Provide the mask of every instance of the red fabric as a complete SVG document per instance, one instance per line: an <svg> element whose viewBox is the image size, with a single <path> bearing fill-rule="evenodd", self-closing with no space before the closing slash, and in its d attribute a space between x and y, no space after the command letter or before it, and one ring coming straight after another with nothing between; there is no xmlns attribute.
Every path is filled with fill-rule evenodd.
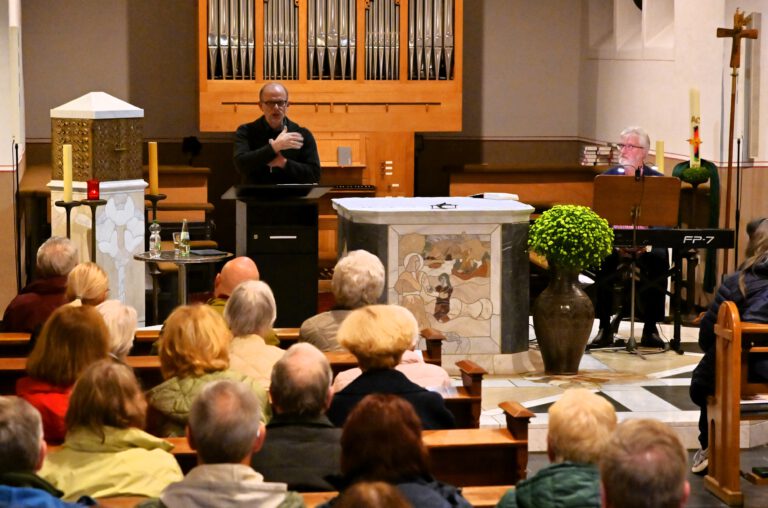
<svg viewBox="0 0 768 508"><path fill-rule="evenodd" d="M48 444L59 444L63 442L66 433L65 418L73 386L65 387L59 387L38 379L27 376L18 380L16 384L16 391L17 395L33 405L41 414L45 439Z"/></svg>
<svg viewBox="0 0 768 508"><path fill-rule="evenodd" d="M65 295L67 276L62 276L36 280L26 286L10 303L6 309L3 318L3 329L8 332L18 332L37 333L47 319L57 308L65 303Z"/></svg>

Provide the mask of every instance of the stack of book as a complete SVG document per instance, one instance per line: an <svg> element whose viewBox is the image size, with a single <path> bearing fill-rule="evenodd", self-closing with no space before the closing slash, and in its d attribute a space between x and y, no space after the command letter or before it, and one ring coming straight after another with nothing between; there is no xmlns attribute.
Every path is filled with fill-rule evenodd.
<svg viewBox="0 0 768 508"><path fill-rule="evenodd" d="M581 165L610 165L615 163L618 159L618 153L614 146L607 145L585 145L582 150Z"/></svg>

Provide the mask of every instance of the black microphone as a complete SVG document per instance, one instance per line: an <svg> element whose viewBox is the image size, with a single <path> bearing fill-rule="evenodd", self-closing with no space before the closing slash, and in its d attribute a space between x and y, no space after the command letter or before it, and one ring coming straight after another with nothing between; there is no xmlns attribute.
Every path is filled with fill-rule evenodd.
<svg viewBox="0 0 768 508"><path fill-rule="evenodd" d="M640 181L642 175L642 171L640 167L636 167L638 168L635 168L635 176L634 174L635 181Z"/></svg>

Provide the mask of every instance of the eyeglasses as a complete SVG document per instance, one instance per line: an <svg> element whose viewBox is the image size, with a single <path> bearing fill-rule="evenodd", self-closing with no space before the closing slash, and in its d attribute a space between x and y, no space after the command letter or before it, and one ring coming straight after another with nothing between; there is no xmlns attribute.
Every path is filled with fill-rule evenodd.
<svg viewBox="0 0 768 508"><path fill-rule="evenodd" d="M285 107L287 107L286 106L288 102L287 100L275 100L271 101L261 101L261 104L269 108L274 108L275 106L281 109Z"/></svg>
<svg viewBox="0 0 768 508"><path fill-rule="evenodd" d="M622 143L617 143L616 146L619 150L623 150L625 148L643 149L645 147L632 144Z"/></svg>

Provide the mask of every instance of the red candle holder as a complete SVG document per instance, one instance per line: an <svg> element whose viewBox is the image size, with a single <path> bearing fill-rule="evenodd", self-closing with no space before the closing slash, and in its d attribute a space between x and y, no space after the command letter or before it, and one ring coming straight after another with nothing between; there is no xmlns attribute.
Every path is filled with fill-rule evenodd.
<svg viewBox="0 0 768 508"><path fill-rule="evenodd" d="M96 179L87 180L87 198L90 200L98 200L100 197L99 181Z"/></svg>

